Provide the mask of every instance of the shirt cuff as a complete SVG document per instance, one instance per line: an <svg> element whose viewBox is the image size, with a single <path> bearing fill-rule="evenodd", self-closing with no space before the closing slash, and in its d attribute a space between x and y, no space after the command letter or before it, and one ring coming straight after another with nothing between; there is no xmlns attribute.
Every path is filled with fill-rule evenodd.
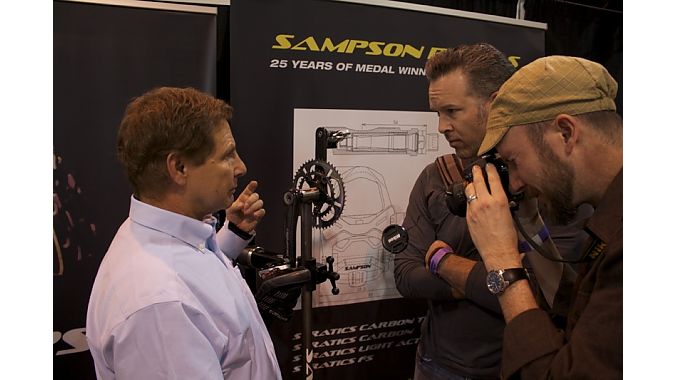
<svg viewBox="0 0 676 380"><path fill-rule="evenodd" d="M228 221L227 226L228 229L244 240L251 240L252 237L253 239L253 235L240 229L237 225Z"/></svg>
<svg viewBox="0 0 676 380"><path fill-rule="evenodd" d="M249 243L253 239L254 235L248 234L250 238L246 239L236 233L230 226L230 222L226 220L226 228L221 228L216 235L216 239L219 247L224 254L231 259L234 260L238 257L241 252Z"/></svg>
<svg viewBox="0 0 676 380"><path fill-rule="evenodd" d="M474 266L468 275L465 286L465 297L475 303L491 310L502 315L502 310L497 297L489 291L486 282L487 272L483 262L479 261Z"/></svg>

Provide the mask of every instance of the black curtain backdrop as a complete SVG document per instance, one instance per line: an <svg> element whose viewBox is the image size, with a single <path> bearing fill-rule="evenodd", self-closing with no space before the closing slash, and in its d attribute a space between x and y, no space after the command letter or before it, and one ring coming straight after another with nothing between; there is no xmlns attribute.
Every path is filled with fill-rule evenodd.
<svg viewBox="0 0 676 380"><path fill-rule="evenodd" d="M603 8L576 3L550 0L526 1L526 18L529 20L548 23L548 29L545 35L545 49L546 55L569 55L582 57L603 64L617 81L619 86L616 102L619 114L622 114L623 102L623 67L622 63L623 53L623 34L622 1L587 1L588 4L599 5L606 4L609 8Z"/></svg>
<svg viewBox="0 0 676 380"><path fill-rule="evenodd" d="M576 0L572 1L550 0L525 0L525 20L547 23L548 28L545 34L545 55L568 55L581 57L603 64L618 82L619 89L616 101L618 113L622 114L623 74L622 58L623 48L623 20L621 0ZM405 2L514 18L517 10L517 0L421 0Z"/></svg>

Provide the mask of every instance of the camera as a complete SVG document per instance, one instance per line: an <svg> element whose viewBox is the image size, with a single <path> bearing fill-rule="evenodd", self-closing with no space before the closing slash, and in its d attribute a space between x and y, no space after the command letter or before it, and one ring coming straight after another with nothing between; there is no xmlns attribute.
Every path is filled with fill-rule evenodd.
<svg viewBox="0 0 676 380"><path fill-rule="evenodd" d="M446 190L445 200L450 211L457 216L466 216L467 202L465 194L465 186L469 183L473 181L472 169L476 164L481 167L486 185L490 192L490 187L488 183L488 179L485 168L487 163L493 164L496 168L503 188L508 198L510 209L515 210L518 208L518 203L523 197L523 193L514 194L510 192L509 187L508 166L500 157L495 150L491 150L466 167L463 171L463 175L465 182L456 182L451 185L451 188Z"/></svg>
<svg viewBox="0 0 676 380"><path fill-rule="evenodd" d="M473 176L472 172L473 166L478 165L481 167L484 179L488 189L490 192L490 187L488 183L488 178L485 167L487 163L493 164L496 168L503 187L509 198L510 197L509 188L508 168L506 164L493 149L482 156L471 165L464 169L463 175L467 183L473 182Z"/></svg>

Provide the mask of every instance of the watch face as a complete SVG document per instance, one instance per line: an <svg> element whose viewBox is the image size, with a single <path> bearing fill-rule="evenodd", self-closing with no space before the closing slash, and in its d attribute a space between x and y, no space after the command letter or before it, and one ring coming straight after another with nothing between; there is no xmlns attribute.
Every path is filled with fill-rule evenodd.
<svg viewBox="0 0 676 380"><path fill-rule="evenodd" d="M490 292L494 294L499 294L503 292L505 288L505 282L501 274L497 271L490 271L487 275L487 286Z"/></svg>

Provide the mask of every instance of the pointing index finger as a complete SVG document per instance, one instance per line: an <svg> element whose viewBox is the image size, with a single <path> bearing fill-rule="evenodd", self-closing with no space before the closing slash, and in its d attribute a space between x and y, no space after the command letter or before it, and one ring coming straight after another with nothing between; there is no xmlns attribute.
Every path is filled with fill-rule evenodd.
<svg viewBox="0 0 676 380"><path fill-rule="evenodd" d="M246 187L242 193L243 194L247 196L253 194L256 189L258 184L257 181L253 180L249 182Z"/></svg>

